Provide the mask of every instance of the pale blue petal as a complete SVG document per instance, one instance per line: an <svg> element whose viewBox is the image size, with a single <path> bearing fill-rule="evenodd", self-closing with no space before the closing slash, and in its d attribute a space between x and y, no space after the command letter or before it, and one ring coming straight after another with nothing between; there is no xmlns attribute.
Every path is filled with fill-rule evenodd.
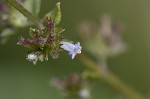
<svg viewBox="0 0 150 99"><path fill-rule="evenodd" d="M72 51L72 49L71 49L67 46L65 45L61 45L60 47L67 51Z"/></svg>
<svg viewBox="0 0 150 99"><path fill-rule="evenodd" d="M61 44L65 45L72 49L75 48L75 45L71 43L67 42L61 42Z"/></svg>
<svg viewBox="0 0 150 99"><path fill-rule="evenodd" d="M74 50L75 46L74 44L67 42L62 42L59 44L64 44L60 47L63 48L68 51L70 51Z"/></svg>
<svg viewBox="0 0 150 99"><path fill-rule="evenodd" d="M74 59L77 53L73 53L69 52L69 56L73 59Z"/></svg>
<svg viewBox="0 0 150 99"><path fill-rule="evenodd" d="M80 47L80 42L79 42L75 44L76 47L75 50L78 51L82 49L81 45Z"/></svg>
<svg viewBox="0 0 150 99"><path fill-rule="evenodd" d="M80 45L80 42L78 42L74 45L77 47L81 46Z"/></svg>

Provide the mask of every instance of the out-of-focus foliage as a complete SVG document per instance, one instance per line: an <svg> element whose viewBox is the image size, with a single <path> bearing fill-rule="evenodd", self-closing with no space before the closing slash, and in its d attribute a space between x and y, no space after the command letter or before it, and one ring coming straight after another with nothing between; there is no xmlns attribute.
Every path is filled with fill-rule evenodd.
<svg viewBox="0 0 150 99"><path fill-rule="evenodd" d="M70 75L63 80L59 78L54 78L51 80L51 84L55 87L70 99L89 99L90 95L89 85L87 81L85 80L83 80L83 78L76 74L72 74Z"/></svg>
<svg viewBox="0 0 150 99"><path fill-rule="evenodd" d="M121 24L119 23L112 24L110 16L104 14L100 20L101 24L97 25L96 22L90 22L86 21L81 23L79 26L79 36L84 43L85 47L86 50L93 54L93 56L98 57L105 57L105 58L109 56L115 56L115 55L125 51L126 49L126 48L121 38L121 36L122 28L123 28Z"/></svg>
<svg viewBox="0 0 150 99"><path fill-rule="evenodd" d="M1 40L1 43L4 44L13 36L13 38L16 34L16 37L18 33L17 33L19 29L21 29L27 26L31 25L31 21L30 21L23 15L18 11L15 9L6 4L4 1L0 1L0 7L1 5L0 10L1 10L0 14L1 12L0 17L0 26L1 24L0 31L2 36L0 36ZM41 1L42 0L19 0L20 3L26 8L34 15L39 16ZM3 36L4 35L6 36Z"/></svg>

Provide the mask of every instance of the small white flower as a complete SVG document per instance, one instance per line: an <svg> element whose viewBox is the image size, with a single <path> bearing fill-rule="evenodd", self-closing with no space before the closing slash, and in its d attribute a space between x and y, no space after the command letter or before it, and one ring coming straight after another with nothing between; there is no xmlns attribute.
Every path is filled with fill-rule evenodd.
<svg viewBox="0 0 150 99"><path fill-rule="evenodd" d="M67 42L62 41L62 42L59 43L63 45L59 46L70 53L69 54L73 60L75 58L76 54L80 54L81 52L82 47L80 46L80 42L79 42L75 44L74 44Z"/></svg>
<svg viewBox="0 0 150 99"><path fill-rule="evenodd" d="M38 60L38 58L37 54L33 53L29 53L31 54L28 54L26 59L30 61L31 62L33 62L33 64L36 64Z"/></svg>
<svg viewBox="0 0 150 99"><path fill-rule="evenodd" d="M83 89L79 92L79 96L83 98L83 99L87 99L90 95L90 93L88 89Z"/></svg>

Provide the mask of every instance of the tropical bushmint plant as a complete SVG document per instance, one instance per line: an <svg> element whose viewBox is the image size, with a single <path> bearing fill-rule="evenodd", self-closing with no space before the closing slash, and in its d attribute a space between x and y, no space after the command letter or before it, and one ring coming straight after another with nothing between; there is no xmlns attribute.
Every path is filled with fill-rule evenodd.
<svg viewBox="0 0 150 99"><path fill-rule="evenodd" d="M123 29L121 24L119 23L112 24L110 16L104 15L100 20L101 25L94 22L85 21L80 23L78 28L79 36L82 42L74 42L63 37L62 33L66 30L58 26L61 21L61 11L60 2L58 2L54 8L49 12L44 15L43 18L39 18L40 7L41 5L41 0L9 0L3 1L0 1L0 36L2 44L5 44L10 38L14 36L18 36L19 40L18 40L17 44L27 49L26 59L36 65L38 61L42 62L50 57L53 59L59 58L59 53L64 51L68 51L69 56L73 59L77 59L89 69L84 71L81 74L75 73L70 74L63 79L58 77L51 78L51 84L62 93L69 99L88 99L92 97L91 90L91 85L96 82L98 82L102 79L113 88L120 94L127 99L144 99L143 96L133 90L120 81L107 67L107 57L114 56L123 52L126 51L126 47L121 37ZM23 29L28 26L28 37L21 36L17 31ZM97 60L95 61L87 57L87 53L85 54L80 54L83 48L92 56ZM76 56L77 54L81 55Z"/></svg>

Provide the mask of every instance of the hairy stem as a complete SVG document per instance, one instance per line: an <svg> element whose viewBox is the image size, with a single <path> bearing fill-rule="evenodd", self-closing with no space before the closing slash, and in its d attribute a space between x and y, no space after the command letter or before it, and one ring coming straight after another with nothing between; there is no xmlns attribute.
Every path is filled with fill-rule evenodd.
<svg viewBox="0 0 150 99"><path fill-rule="evenodd" d="M126 99L145 99L145 98L135 91L127 86L117 78L114 74L109 72L105 72L102 67L97 65L97 64L87 57L84 55L82 54L78 56L79 61L80 61L88 68L98 73L100 74L98 75L101 75L106 82L107 83L117 91L126 97L128 98Z"/></svg>
<svg viewBox="0 0 150 99"><path fill-rule="evenodd" d="M39 19L34 16L26 9L17 1L15 0L7 0L7 4L8 3L16 9L25 16L31 20L36 24L37 24L37 25L41 30L43 28L43 24L41 23Z"/></svg>

